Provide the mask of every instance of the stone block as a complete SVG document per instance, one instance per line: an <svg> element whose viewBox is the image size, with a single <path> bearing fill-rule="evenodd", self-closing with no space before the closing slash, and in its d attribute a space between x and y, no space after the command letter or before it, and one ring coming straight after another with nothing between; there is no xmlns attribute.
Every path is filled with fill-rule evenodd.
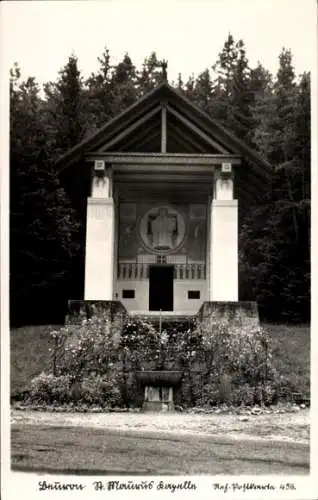
<svg viewBox="0 0 318 500"><path fill-rule="evenodd" d="M113 337L119 342L124 322L127 316L127 311L120 301L106 301L101 300L97 301L91 300L69 300L68 305L69 312L65 320L65 325L76 324L81 324L84 319L88 320L94 316L97 316L103 314L110 323L112 327Z"/></svg>
<svg viewBox="0 0 318 500"><path fill-rule="evenodd" d="M212 301L210 302L204 302L198 312L197 319L202 328L209 328L213 329L213 325L217 325L221 322L225 322L234 327L239 328L257 328L260 324L257 303L252 301L230 302L222 302Z"/></svg>

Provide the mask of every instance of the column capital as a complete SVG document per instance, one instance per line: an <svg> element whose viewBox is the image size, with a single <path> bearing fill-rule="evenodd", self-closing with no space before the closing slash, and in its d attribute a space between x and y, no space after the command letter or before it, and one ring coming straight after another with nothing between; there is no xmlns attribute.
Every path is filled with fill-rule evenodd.
<svg viewBox="0 0 318 500"><path fill-rule="evenodd" d="M96 160L94 163L94 168L92 174L92 179L91 198L111 198L113 195L113 169L112 164L106 163L102 160Z"/></svg>
<svg viewBox="0 0 318 500"><path fill-rule="evenodd" d="M233 170L224 172L223 173L221 167L215 169L214 174L214 187L213 200L233 200L234 196L234 179Z"/></svg>

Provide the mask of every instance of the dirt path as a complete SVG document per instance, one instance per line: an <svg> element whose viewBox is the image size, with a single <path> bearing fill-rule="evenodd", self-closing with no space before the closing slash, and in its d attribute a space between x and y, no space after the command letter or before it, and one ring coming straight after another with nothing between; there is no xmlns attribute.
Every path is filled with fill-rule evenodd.
<svg viewBox="0 0 318 500"><path fill-rule="evenodd" d="M92 475L189 475L205 474L214 475L222 474L233 475L248 474L246 475L263 474L301 475L309 473L309 445L284 441L233 439L225 434L211 435L184 434L180 435L164 432L132 430L122 431L105 428L84 428L79 426L67 427L48 425L32 425L16 424L12 427L11 446L13 470L28 472Z"/></svg>
<svg viewBox="0 0 318 500"><path fill-rule="evenodd" d="M309 409L295 413L251 415L247 416L224 414L210 414L166 413L162 414L154 413L84 413L55 413L12 410L11 419L12 424L33 425L83 427L118 431L149 432L169 433L177 435L217 436L221 435L238 440L255 439L266 441L270 440L309 444L309 428L310 420Z"/></svg>

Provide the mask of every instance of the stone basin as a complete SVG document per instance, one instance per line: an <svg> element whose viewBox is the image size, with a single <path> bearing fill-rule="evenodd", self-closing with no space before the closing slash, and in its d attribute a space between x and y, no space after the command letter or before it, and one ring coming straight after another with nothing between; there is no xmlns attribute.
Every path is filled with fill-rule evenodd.
<svg viewBox="0 0 318 500"><path fill-rule="evenodd" d="M158 386L169 387L176 386L180 383L182 375L182 371L162 370L147 370L143 371L136 372L136 378L142 385L155 387Z"/></svg>

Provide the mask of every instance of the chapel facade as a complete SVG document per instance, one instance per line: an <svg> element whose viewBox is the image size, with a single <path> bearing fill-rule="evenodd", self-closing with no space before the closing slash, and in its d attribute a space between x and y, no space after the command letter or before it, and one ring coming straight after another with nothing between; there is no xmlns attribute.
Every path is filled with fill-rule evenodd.
<svg viewBox="0 0 318 500"><path fill-rule="evenodd" d="M87 139L65 154L59 162L61 170L70 172L70 177L80 179L86 184L86 235L84 301L120 301L129 313L156 314L160 311L167 315L195 315L205 302L239 302L238 255L238 225L255 201L264 194L270 175L270 166L253 150L191 103L176 90L163 83Z"/></svg>

